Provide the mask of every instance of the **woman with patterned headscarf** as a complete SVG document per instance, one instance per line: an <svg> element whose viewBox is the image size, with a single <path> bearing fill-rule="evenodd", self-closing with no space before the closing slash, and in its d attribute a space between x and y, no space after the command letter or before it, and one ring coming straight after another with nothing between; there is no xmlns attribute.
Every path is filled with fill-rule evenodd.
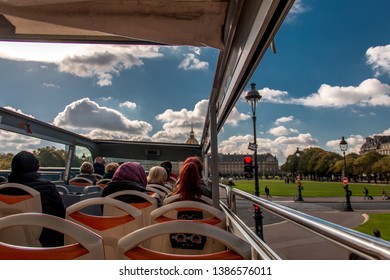
<svg viewBox="0 0 390 280"><path fill-rule="evenodd" d="M134 162L125 162L118 167L115 172L112 178L111 183L110 181L104 189L103 187L102 196L104 197L116 192L126 190L133 190L148 193L146 189L147 179L145 171L141 164ZM127 196L122 196L117 199L126 202L140 202L137 197Z"/></svg>

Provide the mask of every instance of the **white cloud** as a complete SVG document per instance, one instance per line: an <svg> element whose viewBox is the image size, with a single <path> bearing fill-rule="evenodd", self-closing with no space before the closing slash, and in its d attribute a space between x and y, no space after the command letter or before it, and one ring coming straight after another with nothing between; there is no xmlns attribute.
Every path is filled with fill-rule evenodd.
<svg viewBox="0 0 390 280"><path fill-rule="evenodd" d="M150 137L146 135L137 135L125 133L122 131L111 131L100 129L92 129L92 130L84 134L85 136L90 138L93 139L114 139L118 140L137 141L152 141L151 137Z"/></svg>
<svg viewBox="0 0 390 280"><path fill-rule="evenodd" d="M157 47L131 46L114 46L98 45L96 46L90 46L84 49L83 51L73 55L65 57L59 64L58 71L69 73L79 77L96 78L98 86L108 86L112 84L113 75L119 75L120 72L126 69L130 69L135 66L143 66L142 58L153 58L162 56L162 54L158 52L159 48Z"/></svg>
<svg viewBox="0 0 390 280"><path fill-rule="evenodd" d="M364 143L366 139L363 136L359 135L350 135L350 136L345 138L345 139L348 144L348 149L346 153L359 153L359 151L361 147ZM340 149L340 143L341 139L334 139L336 140L331 140L327 141L326 146L330 148L333 152L342 153Z"/></svg>
<svg viewBox="0 0 390 280"><path fill-rule="evenodd" d="M10 110L23 115L27 116L31 118L34 118L34 116L27 114L23 112L19 109L16 109L12 107L8 106L4 106L3 108Z"/></svg>
<svg viewBox="0 0 390 280"><path fill-rule="evenodd" d="M370 47L366 52L367 64L371 65L374 71L375 71L375 75L376 77L382 75L382 74L386 74L390 75L390 45L388 45L384 46Z"/></svg>
<svg viewBox="0 0 390 280"><path fill-rule="evenodd" d="M309 9L303 4L303 0L295 0L295 1L287 16L286 21L288 23L290 23L296 20L299 15L307 11Z"/></svg>
<svg viewBox="0 0 390 280"><path fill-rule="evenodd" d="M130 69L135 66L143 66L143 59L148 59L157 58L163 56L159 46L137 46L105 45L61 44L27 43L7 43L0 43L0 58L19 61L30 61L48 63L53 63L58 65L58 71L71 74L83 78L92 78L96 79L99 86L111 86L114 75L118 75L122 70Z"/></svg>
<svg viewBox="0 0 390 280"><path fill-rule="evenodd" d="M132 136L137 135L145 136L152 130L152 126L147 122L135 120L130 120L118 111L105 107L99 106L96 102L92 101L88 98L83 98L72 103L66 106L63 112L59 113L54 120L54 125L61 127L65 127L74 130L82 129L84 130L88 130L87 134L90 133L94 129L99 129L103 131L107 131L119 133Z"/></svg>
<svg viewBox="0 0 390 280"><path fill-rule="evenodd" d="M190 70L203 70L208 69L209 65L209 63L204 61L200 61L195 55L194 53L188 53L184 59L180 64L178 67L179 69Z"/></svg>
<svg viewBox="0 0 390 280"><path fill-rule="evenodd" d="M285 98L288 96L288 92L279 90L274 90L266 87L261 90L259 90L259 92L262 97L262 102L266 102L273 103L281 104L286 103L286 102Z"/></svg>
<svg viewBox="0 0 390 280"><path fill-rule="evenodd" d="M199 142L203 131L204 120L207 113L208 100L200 100L195 106L193 110L182 109L179 111L173 111L171 108L162 113L156 116L156 119L164 123L163 126L163 131L159 131L155 133L152 137L155 141L164 141L184 143L189 137L189 133L191 129L191 126L193 126L195 137Z"/></svg>
<svg viewBox="0 0 390 280"><path fill-rule="evenodd" d="M288 155L293 154L298 146L302 150L307 147L318 146L318 140L309 133L305 134L300 134L294 137L290 137L282 136L275 139L265 138L257 138L258 150L258 154L266 153L270 153L278 158L279 164L284 163ZM239 135L237 136L233 136L223 141L219 145L219 152L224 153L240 153L244 154L251 153L253 152L247 149L249 142L253 142L253 135Z"/></svg>
<svg viewBox="0 0 390 280"><path fill-rule="evenodd" d="M284 126L277 126L279 127L272 128L267 132L275 136L281 136L288 135L294 133L299 133L298 130L294 129L289 129Z"/></svg>
<svg viewBox="0 0 390 280"><path fill-rule="evenodd" d="M2 143L0 146L0 152L3 153L12 153L14 154L20 151L25 150L31 151L39 147L41 143L41 140L33 137L26 136L19 134L2 130L0 130L0 143Z"/></svg>
<svg viewBox="0 0 390 280"><path fill-rule="evenodd" d="M54 84L48 83L44 83L43 86L49 88L53 88L60 89L60 86Z"/></svg>
<svg viewBox="0 0 390 280"><path fill-rule="evenodd" d="M107 102L113 99L111 96L107 96L109 97L104 97L100 98L103 102Z"/></svg>
<svg viewBox="0 0 390 280"><path fill-rule="evenodd" d="M243 113L238 112L237 108L235 107L234 107L231 112L229 116L226 121L226 124L229 124L233 126L238 126L238 123L241 121L246 120L252 117L248 115Z"/></svg>
<svg viewBox="0 0 390 280"><path fill-rule="evenodd" d="M289 117L284 117L278 118L275 122L275 124L278 124L290 122L294 120L294 116L287 116Z"/></svg>
<svg viewBox="0 0 390 280"><path fill-rule="evenodd" d="M234 153L239 154L246 154L250 152L250 150L248 150L248 146L249 142L253 142L253 135L246 134L248 135L242 135L232 136L227 139L222 141L219 145L218 149L220 153L225 153L225 154L229 153L234 154Z"/></svg>
<svg viewBox="0 0 390 280"><path fill-rule="evenodd" d="M336 86L332 86L325 84L321 85L317 93L314 93L307 97L293 100L294 103L312 107L335 107L339 108L351 105L366 106L390 106L390 86L382 83L376 79L367 79L356 87L352 86L344 87Z"/></svg>
<svg viewBox="0 0 390 280"><path fill-rule="evenodd" d="M387 129L382 132L382 135L390 135L390 128Z"/></svg>
<svg viewBox="0 0 390 280"><path fill-rule="evenodd" d="M126 108L132 110L136 109L137 106L136 103L128 101L122 103L120 103L119 106L120 107Z"/></svg>
<svg viewBox="0 0 390 280"><path fill-rule="evenodd" d="M208 100L205 99L198 102L195 106L193 110L183 109L179 111L173 111L171 108L156 116L156 119L164 123L163 126L163 130L155 133L152 137L155 141L166 141L183 143L189 138L189 134L192 125L195 133L195 137L199 142L202 135L205 118L207 114ZM226 122L227 125L238 126L239 121L249 119L248 115L241 113L234 107Z"/></svg>

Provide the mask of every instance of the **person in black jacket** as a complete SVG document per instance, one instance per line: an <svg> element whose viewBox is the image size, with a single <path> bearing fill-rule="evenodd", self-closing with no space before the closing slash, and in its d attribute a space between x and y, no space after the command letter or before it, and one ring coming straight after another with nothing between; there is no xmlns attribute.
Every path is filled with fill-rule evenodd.
<svg viewBox="0 0 390 280"><path fill-rule="evenodd" d="M43 213L63 218L65 218L65 207L62 198L57 190L56 186L52 182L40 178L40 174L37 172L40 166L39 161L35 155L26 151L21 151L14 156L11 163L11 172L8 178L8 182L13 183L17 183L25 185L34 189L40 193L42 208ZM41 231L40 240L43 247L50 247L61 246L64 244L63 235L55 231L45 228ZM26 192L13 188L7 188L1 193L11 195L22 195Z"/></svg>

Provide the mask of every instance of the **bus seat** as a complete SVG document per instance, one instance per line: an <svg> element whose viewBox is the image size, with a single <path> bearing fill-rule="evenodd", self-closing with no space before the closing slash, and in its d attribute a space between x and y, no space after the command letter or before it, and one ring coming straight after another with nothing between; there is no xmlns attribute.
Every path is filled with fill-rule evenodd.
<svg viewBox="0 0 390 280"><path fill-rule="evenodd" d="M103 175L95 173L92 174L97 178L97 180L103 179Z"/></svg>
<svg viewBox="0 0 390 280"><path fill-rule="evenodd" d="M82 200L88 199L89 198L100 197L101 195L101 187L93 185L94 186L86 186L82 188L78 186L74 186L70 185L62 186L57 185L57 189L61 195L64 203L66 207L67 207L76 203ZM96 214L100 213L101 215L101 211L100 207L92 207L87 209L83 210L83 212L92 214Z"/></svg>
<svg viewBox="0 0 390 280"><path fill-rule="evenodd" d="M96 183L96 185L97 185L103 188L106 187L107 183L111 182L111 179L107 179L107 178L105 179L101 178L103 179L99 179Z"/></svg>
<svg viewBox="0 0 390 280"><path fill-rule="evenodd" d="M114 259L117 254L117 245L120 238L133 231L142 227L142 221L141 212L134 207L116 199L104 197L97 198L92 198L81 201L68 207L66 211L66 219L82 225L100 235L103 239L105 251L106 259ZM80 210L93 205L99 205L116 207L122 210L124 214L109 216L99 216L82 213Z"/></svg>
<svg viewBox="0 0 390 280"><path fill-rule="evenodd" d="M12 188L20 190L24 195L12 195L0 194L0 217L3 217L15 214L29 212L33 212L42 213L42 210L40 193L34 189L22 184L14 183L5 183L0 185L0 190L3 190L7 188ZM42 229L37 227L30 227L24 226L22 227L15 227L4 230L0 233L0 238L6 242L16 245L21 245L40 246L39 238Z"/></svg>
<svg viewBox="0 0 390 280"><path fill-rule="evenodd" d="M162 191L153 187L147 185L146 188L146 189L149 193L151 195L156 194L160 197L159 198L163 199L166 195L165 192Z"/></svg>
<svg viewBox="0 0 390 280"><path fill-rule="evenodd" d="M162 186L158 184L147 184L147 187L151 187L161 191L164 192L165 196L164 194L164 197L170 193L171 193L171 190L168 188L164 186Z"/></svg>
<svg viewBox="0 0 390 280"><path fill-rule="evenodd" d="M119 240L118 245L118 259L122 260L126 259L143 260L238 260L243 259L247 260L251 259L251 247L247 242L229 232L217 227L211 225L200 223L196 223L188 221L168 221L170 222L161 223L148 226L127 235ZM222 250L217 252L201 254L194 254L190 255L186 254L168 253L142 247L142 243L160 235L168 235L177 232L191 234L195 236L205 236L216 240L224 245Z"/></svg>
<svg viewBox="0 0 390 280"><path fill-rule="evenodd" d="M66 186L60 185L56 185L56 187L61 196L68 194L69 194L69 192L68 188L64 187Z"/></svg>
<svg viewBox="0 0 390 280"><path fill-rule="evenodd" d="M75 177L71 179L70 178L69 183L70 185L83 187L93 185L93 181L83 177Z"/></svg>
<svg viewBox="0 0 390 280"><path fill-rule="evenodd" d="M223 211L202 202L194 201L180 201L178 202L173 202L156 209L150 215L150 219L149 224L163 223L176 220L191 220L191 222L208 224L226 230L226 217ZM145 243L145 247L163 252L188 254L211 253L222 250L224 245L211 238L205 238L201 237L202 242L194 241L187 235L177 232L176 234L164 235L159 236L150 240L148 244ZM184 238L187 242L181 242L177 241L177 237Z"/></svg>
<svg viewBox="0 0 390 280"><path fill-rule="evenodd" d="M165 188L167 188L171 193L172 191L174 186L172 184L166 183L164 184Z"/></svg>
<svg viewBox="0 0 390 280"><path fill-rule="evenodd" d="M65 260L69 259L100 260L104 259L104 253L103 242L100 236L89 230L77 224L55 216L39 213L22 213L0 218L0 232L8 228L18 226L29 226L49 228L62 233L66 236L69 236L77 242L75 243L59 247L43 247L17 246L8 243L0 238L0 260Z"/></svg>
<svg viewBox="0 0 390 280"><path fill-rule="evenodd" d="M170 204L168 203L174 202L180 200L180 194L176 194L165 198L163 201L163 205ZM199 199L199 200L204 202L208 204L209 205L213 205L213 201L209 197L202 195L201 196Z"/></svg>
<svg viewBox="0 0 390 280"><path fill-rule="evenodd" d="M139 191L131 190L125 190L123 191L116 192L109 195L106 197L117 199L122 196L135 196L141 198L142 202L130 202L129 204L141 211L143 222L143 226L147 226L149 223L150 213L157 208L157 200L146 193L143 193ZM118 214L122 211L116 207L109 207L105 206L103 211L104 215L111 215Z"/></svg>

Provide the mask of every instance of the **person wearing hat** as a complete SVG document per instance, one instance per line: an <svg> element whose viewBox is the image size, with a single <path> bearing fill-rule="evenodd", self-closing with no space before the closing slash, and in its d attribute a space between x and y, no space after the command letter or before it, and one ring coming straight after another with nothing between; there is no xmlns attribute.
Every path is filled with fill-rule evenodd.
<svg viewBox="0 0 390 280"><path fill-rule="evenodd" d="M34 154L26 151L21 151L14 156L11 163L11 172L8 178L8 182L22 184L37 190L40 194L43 213L65 218L65 207L62 199L55 185L51 182L47 180L41 179L38 170L40 166L39 161ZM63 235L55 231L45 228L41 231L40 240L43 247L51 247L60 246L64 244ZM24 195L25 193L21 190L10 188L5 188L2 193L12 195Z"/></svg>

